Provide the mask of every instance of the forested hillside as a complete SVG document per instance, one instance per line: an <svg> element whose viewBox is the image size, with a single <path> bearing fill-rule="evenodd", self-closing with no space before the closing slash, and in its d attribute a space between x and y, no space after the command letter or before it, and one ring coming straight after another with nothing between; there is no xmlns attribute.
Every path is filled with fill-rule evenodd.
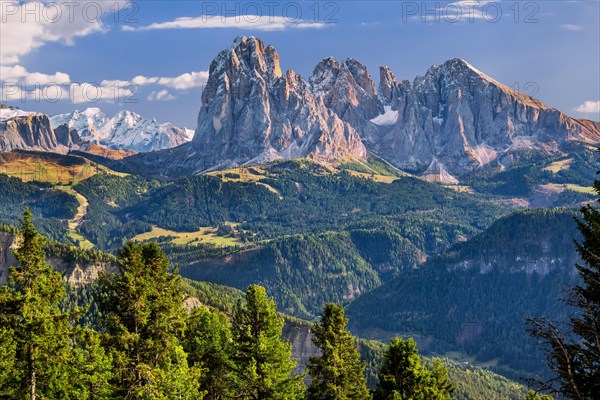
<svg viewBox="0 0 600 400"><path fill-rule="evenodd" d="M565 288L577 281L574 265L578 259L573 241L578 235L574 212L567 209L542 209L519 212L499 220L488 229L466 242L454 245L442 256L433 258L419 269L400 271L394 279L351 303L348 308L352 330L363 336L383 339L397 335L414 336L428 353L447 354L456 351L469 355L475 361L489 365L503 373L516 378L531 372L541 372L542 356L526 333L524 322L529 317L541 315L559 319L566 316L567 311L556 304L557 299L563 296Z"/></svg>
<svg viewBox="0 0 600 400"><path fill-rule="evenodd" d="M563 316L554 301L574 278L571 268L577 259L571 241L578 236L572 219L576 212L566 209L514 211L514 204L522 204L503 195L476 194L485 177L473 177L473 194L469 188L448 187L405 176L376 163L351 164L335 169L301 159L182 178L165 182L98 169L94 174L67 187L0 176L7 190L2 195L4 221L14 223L24 205L30 206L43 234L74 246L84 240L91 246L114 253L129 240L158 242L184 277L191 279L188 288L199 287L210 294L218 284L231 288L224 301L210 303L225 312L231 308L231 300L253 283L265 286L285 314L310 320L316 319L327 301L348 305L352 331L366 337L386 340L397 334L416 336L425 354L438 354L491 367L513 379L540 372L541 356L527 340L522 324L525 318L545 312L552 316ZM77 303L77 297L93 300L93 289L82 288L71 294L71 303ZM196 297L204 304L207 295L201 290ZM586 165L584 159L572 161L571 166ZM568 170L546 171L561 177ZM89 278L74 268L80 281Z"/></svg>
<svg viewBox="0 0 600 400"><path fill-rule="evenodd" d="M186 398L202 399L199 389L205 390L205 398L239 398L233 393L244 392L250 383L255 390L283 390L294 381L297 392L292 398L303 399L305 375L296 375L306 370L306 363L291 372L296 363L291 356L311 365L319 358L318 342L311 343L311 338L318 325L275 313L275 304L259 286L250 286L246 295L235 289L204 282L181 280L176 271L170 272L168 260L156 244L135 245L130 243L119 252L119 257L45 241L31 224L31 214L26 214L20 231L14 228L2 227L5 233L24 235L15 250L16 268L10 274L10 284L0 289L0 319L3 323L0 346L1 361L0 382L4 394L14 399L26 392L34 392L48 399L76 399L119 398L132 389L145 393L168 393L165 398L184 393ZM424 376L431 374L442 381L422 379L414 391L438 391L444 398L461 399L521 399L525 393L524 387L477 368L465 367L452 362L426 359L414 366ZM117 274L110 272L99 279L75 288L64 282L60 273L54 272L45 261L45 253L64 262L106 262L118 266ZM378 372L387 355L387 347L382 343L354 338L344 331L362 360L355 369L371 387L379 387ZM284 374L261 368L251 382L246 376L248 369L240 355L254 362L264 362L284 368ZM178 351L177 363L162 363L148 357L149 352L159 358ZM125 365L146 370L141 381L122 371ZM24 304L12 308L13 300L27 289L30 295ZM21 350L26 347L45 356L34 359L25 357ZM44 304L44 308L34 315L28 315L26 307ZM50 337L60 332L60 339L52 346L46 347ZM23 329L39 323L46 325L42 331ZM351 365L338 364L341 374L349 373ZM271 386L268 374L281 381L277 386ZM144 329L135 335L136 323L143 324ZM167 347L154 347L155 340L161 340ZM135 354L142 345L145 350L143 356ZM142 317L147 311L155 316L150 319ZM266 348L269 361L261 361ZM126 345L131 341L137 344L133 349ZM168 381L161 378L163 373L168 373ZM254 336L254 329L265 329ZM345 318L340 327L345 330Z"/></svg>

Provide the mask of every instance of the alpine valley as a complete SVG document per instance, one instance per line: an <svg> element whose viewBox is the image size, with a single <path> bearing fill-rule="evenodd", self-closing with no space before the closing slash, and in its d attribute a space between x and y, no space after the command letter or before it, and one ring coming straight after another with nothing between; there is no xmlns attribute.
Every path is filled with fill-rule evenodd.
<svg viewBox="0 0 600 400"><path fill-rule="evenodd" d="M381 66L375 79L357 59L322 59L308 78L290 70L282 71L276 49L257 38L241 36L213 59L204 89L195 132L124 110L111 117L97 108L51 116L0 105L0 265L0 285L6 281L17 241L15 230L24 207L31 209L34 223L49 240L46 251L52 267L64 273L74 298L88 300L100 273L115 270L115 254L128 240L158 242L183 277L190 307L211 306L228 313L250 284L261 284L276 301L287 322L284 331L303 372L310 356L319 353L310 339L310 325L329 301L345 305L351 331L359 337L370 384L375 381L374 366L381 357L381 344L396 336L415 338L422 354L445 357L450 377L457 385L456 399L521 399L526 395L523 378L544 378L544 355L526 332L525 319L538 315L563 320L570 312L557 301L567 286L578 282L576 249L578 208L595 200L593 186L600 163L595 151L600 143L600 122L573 118L491 78L463 59L451 59L434 66L412 80L401 80L386 66Z"/></svg>

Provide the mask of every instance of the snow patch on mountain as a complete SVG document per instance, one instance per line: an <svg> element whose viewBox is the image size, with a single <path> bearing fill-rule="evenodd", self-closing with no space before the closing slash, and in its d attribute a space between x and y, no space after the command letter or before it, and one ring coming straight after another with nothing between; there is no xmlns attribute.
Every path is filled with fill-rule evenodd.
<svg viewBox="0 0 600 400"><path fill-rule="evenodd" d="M16 108L0 108L0 121L5 121L10 119L13 118L21 116L27 116L31 114L37 114L34 112L24 111L20 109Z"/></svg>
<svg viewBox="0 0 600 400"><path fill-rule="evenodd" d="M381 126L387 126L394 125L398 118L398 110L392 110L392 106L384 106L384 113L379 115L376 117L370 120L373 124Z"/></svg>

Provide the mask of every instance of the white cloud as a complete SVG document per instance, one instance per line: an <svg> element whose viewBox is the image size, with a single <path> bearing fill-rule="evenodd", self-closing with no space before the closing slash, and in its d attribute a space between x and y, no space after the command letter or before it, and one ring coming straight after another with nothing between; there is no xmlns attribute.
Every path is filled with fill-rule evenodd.
<svg viewBox="0 0 600 400"><path fill-rule="evenodd" d="M122 103L139 101L137 95L141 86L162 86L173 90L182 91L201 86L206 83L208 76L208 71L189 72L173 77L147 77L140 75L136 76L130 80L103 80L98 83L94 82L86 82L82 83L72 82L68 74L61 72L49 74L30 72L20 65L6 66L0 65L0 102L11 101L48 101L52 102L64 100L74 103L94 103L100 101ZM153 90L147 97L147 101L165 101L176 99L167 89Z"/></svg>
<svg viewBox="0 0 600 400"><path fill-rule="evenodd" d="M328 24L317 22L309 22L278 16L238 15L236 16L210 16L188 17L181 17L171 21L156 23L141 27L123 26L122 29L126 31L140 31L151 30L174 29L192 29L225 28L250 29L261 31L272 31L290 29L318 29L326 27Z"/></svg>
<svg viewBox="0 0 600 400"><path fill-rule="evenodd" d="M22 82L28 85L42 85L57 84L62 85L70 82L70 78L68 74L61 72L57 72L51 75L35 72L30 72L20 65L6 66L0 65L0 81L9 82Z"/></svg>
<svg viewBox="0 0 600 400"><path fill-rule="evenodd" d="M0 0L0 22L2 26L2 33L0 37L0 63L5 65L18 63L21 57L42 46L48 42L61 42L67 45L73 45L75 38L89 35L96 32L101 32L107 29L101 19L117 10L125 7L130 3L126 1L103 1L81 0L77 2L60 0L51 2L37 1L22 2L11 0Z"/></svg>
<svg viewBox="0 0 600 400"><path fill-rule="evenodd" d="M573 24L562 24L561 23L560 28L564 30L577 32L582 31L583 31L583 27L579 25Z"/></svg>
<svg viewBox="0 0 600 400"><path fill-rule="evenodd" d="M578 107L576 109L577 112L586 113L600 113L600 100L596 101L586 101Z"/></svg>
<svg viewBox="0 0 600 400"><path fill-rule="evenodd" d="M186 73L173 78L160 78L157 84L169 87L179 90L185 90L190 88L197 87L201 86L207 82L209 73L205 71Z"/></svg>
<svg viewBox="0 0 600 400"><path fill-rule="evenodd" d="M147 98L148 101L165 101L174 100L176 97L172 95L167 91L169 90L163 89L165 90L156 91L152 91Z"/></svg>
<svg viewBox="0 0 600 400"><path fill-rule="evenodd" d="M207 71L195 72L185 73L175 77L153 77L137 76L132 79L132 83L141 86L154 84L164 86L178 90L186 90L195 87L199 87L206 83L209 75Z"/></svg>

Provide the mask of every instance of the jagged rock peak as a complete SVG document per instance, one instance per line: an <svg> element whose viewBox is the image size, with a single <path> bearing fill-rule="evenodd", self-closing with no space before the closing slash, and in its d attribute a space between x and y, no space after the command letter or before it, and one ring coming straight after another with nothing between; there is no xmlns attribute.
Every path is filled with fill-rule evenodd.
<svg viewBox="0 0 600 400"><path fill-rule="evenodd" d="M380 66L380 80L379 89L381 97L387 101L385 102L390 102L394 96L394 92L399 84L399 83L395 75L389 67L385 65Z"/></svg>
<svg viewBox="0 0 600 400"><path fill-rule="evenodd" d="M380 103L377 93L376 86L365 65L350 57L343 62L338 62L334 57L329 57L320 61L315 68L309 81L314 95L321 99L326 107L332 110L343 120L351 124L356 130L361 131L368 120L383 112L383 107Z"/></svg>
<svg viewBox="0 0 600 400"><path fill-rule="evenodd" d="M279 56L274 47L270 45L265 48L264 42L253 36L238 36L230 47L220 52L218 56L213 61L210 67L209 74L211 75L217 72L243 70L247 72L255 71L261 75L268 75L281 78L282 74L279 62Z"/></svg>
<svg viewBox="0 0 600 400"><path fill-rule="evenodd" d="M331 89L335 83L340 72L340 64L334 57L327 57L320 61L315 67L309 81L314 92L318 94L323 93Z"/></svg>
<svg viewBox="0 0 600 400"><path fill-rule="evenodd" d="M327 57L320 61L314 69L310 80L311 86L316 94L325 94L330 91L336 85L347 85L356 86L362 89L366 94L371 95L375 93L376 87L370 75L366 66L355 59L351 58L346 59L343 63L338 62L334 57Z"/></svg>
<svg viewBox="0 0 600 400"><path fill-rule="evenodd" d="M203 92L196 133L191 152L197 156L199 164L191 165L197 173L212 168L221 168L227 165L263 162L278 158L286 159L310 156L327 161L345 157L364 158L366 151L354 129L342 121L329 109L325 107L322 100L314 96L309 83L290 69L283 75L280 67L278 54L273 46L266 46L258 38L241 36L228 48L220 52L211 65L207 84Z"/></svg>
<svg viewBox="0 0 600 400"><path fill-rule="evenodd" d="M348 69L355 81L366 93L371 94L375 94L376 88L374 81L370 75L366 66L355 59L349 57L344 64Z"/></svg>

